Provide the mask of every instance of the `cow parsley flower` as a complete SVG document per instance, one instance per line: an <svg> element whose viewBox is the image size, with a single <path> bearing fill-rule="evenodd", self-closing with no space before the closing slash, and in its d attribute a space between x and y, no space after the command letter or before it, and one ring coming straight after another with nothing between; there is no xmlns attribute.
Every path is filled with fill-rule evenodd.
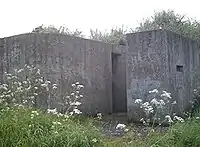
<svg viewBox="0 0 200 147"><path fill-rule="evenodd" d="M102 114L101 113L97 113L97 117L100 121L102 118Z"/></svg>
<svg viewBox="0 0 200 147"><path fill-rule="evenodd" d="M81 103L77 101L78 102L74 102L69 105L77 106L81 105Z"/></svg>
<svg viewBox="0 0 200 147"><path fill-rule="evenodd" d="M149 91L149 93L158 93L158 90L156 89L151 90L153 91Z"/></svg>
<svg viewBox="0 0 200 147"><path fill-rule="evenodd" d="M57 113L57 108L53 109L47 109L47 113L57 114L58 112Z"/></svg>
<svg viewBox="0 0 200 147"><path fill-rule="evenodd" d="M150 103L151 103L157 106L158 105L161 103L159 102L154 98L153 98Z"/></svg>
<svg viewBox="0 0 200 147"><path fill-rule="evenodd" d="M173 105L177 104L177 102L175 101L173 101L172 104Z"/></svg>
<svg viewBox="0 0 200 147"><path fill-rule="evenodd" d="M178 116L174 116L174 120L176 120L180 122L184 122L184 119Z"/></svg>
<svg viewBox="0 0 200 147"><path fill-rule="evenodd" d="M93 137L92 142L96 143L98 141L96 140L98 139L94 138Z"/></svg>
<svg viewBox="0 0 200 147"><path fill-rule="evenodd" d="M142 102L142 100L140 99L136 99L135 102L137 104L141 104Z"/></svg>
<svg viewBox="0 0 200 147"><path fill-rule="evenodd" d="M166 120L167 118L168 123L173 123L173 121L170 115L166 115L165 118Z"/></svg>
<svg viewBox="0 0 200 147"><path fill-rule="evenodd" d="M121 123L117 124L116 129L121 129L119 130L125 129L126 125L124 124L119 124Z"/></svg>
<svg viewBox="0 0 200 147"><path fill-rule="evenodd" d="M165 91L164 90L162 95L161 93L161 97L166 97L170 99L172 98L171 95L172 94Z"/></svg>
<svg viewBox="0 0 200 147"><path fill-rule="evenodd" d="M72 111L76 114L81 114L82 112L78 109L76 108Z"/></svg>
<svg viewBox="0 0 200 147"><path fill-rule="evenodd" d="M57 84L53 84L53 89L57 89Z"/></svg>

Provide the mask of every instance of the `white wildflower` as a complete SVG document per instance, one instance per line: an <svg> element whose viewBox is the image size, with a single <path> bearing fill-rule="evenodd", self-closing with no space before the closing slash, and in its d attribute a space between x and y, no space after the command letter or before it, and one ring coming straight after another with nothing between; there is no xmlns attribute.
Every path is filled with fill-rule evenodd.
<svg viewBox="0 0 200 147"><path fill-rule="evenodd" d="M150 103L151 103L155 105L159 105L160 103L154 98L153 98Z"/></svg>
<svg viewBox="0 0 200 147"><path fill-rule="evenodd" d="M22 103L24 104L28 102L27 100L23 100Z"/></svg>
<svg viewBox="0 0 200 147"><path fill-rule="evenodd" d="M58 113L57 116L60 117L64 116L64 114L60 113Z"/></svg>
<svg viewBox="0 0 200 147"><path fill-rule="evenodd" d="M81 114L82 112L78 109L74 108L76 109L73 110L75 114Z"/></svg>
<svg viewBox="0 0 200 147"><path fill-rule="evenodd" d="M92 142L96 143L98 141L96 140L98 139L94 138L93 137Z"/></svg>
<svg viewBox="0 0 200 147"><path fill-rule="evenodd" d="M34 93L35 96L38 96L38 93Z"/></svg>
<svg viewBox="0 0 200 147"><path fill-rule="evenodd" d="M151 90L153 91L149 91L149 93L158 93L158 90L156 89Z"/></svg>
<svg viewBox="0 0 200 147"><path fill-rule="evenodd" d="M136 99L135 102L137 104L141 104L142 102L142 100L140 99Z"/></svg>
<svg viewBox="0 0 200 147"><path fill-rule="evenodd" d="M34 117L34 114L31 114L31 119L35 118Z"/></svg>
<svg viewBox="0 0 200 147"><path fill-rule="evenodd" d="M30 96L30 99L34 99L35 97L34 96Z"/></svg>
<svg viewBox="0 0 200 147"><path fill-rule="evenodd" d="M8 80L11 80L11 77L7 77Z"/></svg>
<svg viewBox="0 0 200 147"><path fill-rule="evenodd" d="M82 85L77 85L77 89L79 90L80 89L85 87Z"/></svg>
<svg viewBox="0 0 200 147"><path fill-rule="evenodd" d="M165 104L164 100L161 99L160 101L160 105L165 105Z"/></svg>
<svg viewBox="0 0 200 147"><path fill-rule="evenodd" d="M74 102L69 105L72 105L77 106L81 105L81 103L77 101L78 102Z"/></svg>
<svg viewBox="0 0 200 147"><path fill-rule="evenodd" d="M37 80L42 83L43 82L43 78L41 76L41 78Z"/></svg>
<svg viewBox="0 0 200 147"><path fill-rule="evenodd" d="M127 132L130 130L128 129L123 130L126 132Z"/></svg>
<svg viewBox="0 0 200 147"><path fill-rule="evenodd" d="M75 87L77 85L73 84L72 83L72 87Z"/></svg>
<svg viewBox="0 0 200 147"><path fill-rule="evenodd" d="M40 69L37 69L37 70L36 74L40 74Z"/></svg>
<svg viewBox="0 0 200 147"><path fill-rule="evenodd" d="M73 111L69 113L69 115L73 115L74 111Z"/></svg>
<svg viewBox="0 0 200 147"><path fill-rule="evenodd" d="M97 117L98 119L102 119L102 114L101 113L97 113Z"/></svg>
<svg viewBox="0 0 200 147"><path fill-rule="evenodd" d="M166 115L165 118L166 120L167 118L168 123L173 123L173 121L170 115Z"/></svg>
<svg viewBox="0 0 200 147"><path fill-rule="evenodd" d="M26 90L30 90L31 89L31 85L30 84L28 88L26 88Z"/></svg>
<svg viewBox="0 0 200 147"><path fill-rule="evenodd" d="M172 104L173 105L177 104L177 102L175 101L173 101Z"/></svg>
<svg viewBox="0 0 200 147"><path fill-rule="evenodd" d="M23 70L24 72L24 69L20 69L16 72L21 73Z"/></svg>
<svg viewBox="0 0 200 147"><path fill-rule="evenodd" d="M27 81L23 81L23 84L27 84Z"/></svg>
<svg viewBox="0 0 200 147"><path fill-rule="evenodd" d="M180 122L184 122L184 119L178 116L174 116L174 120L176 120Z"/></svg>
<svg viewBox="0 0 200 147"><path fill-rule="evenodd" d="M57 89L57 84L53 84L53 89Z"/></svg>
<svg viewBox="0 0 200 147"><path fill-rule="evenodd" d="M164 90L162 95L161 93L161 97L166 97L170 99L172 98L171 95L172 94L165 91Z"/></svg>
<svg viewBox="0 0 200 147"><path fill-rule="evenodd" d="M141 118L140 121L143 122L144 120L144 118Z"/></svg>
<svg viewBox="0 0 200 147"><path fill-rule="evenodd" d="M35 113L35 115L39 115L40 114L36 111L35 111L30 112L34 115Z"/></svg>
<svg viewBox="0 0 200 147"><path fill-rule="evenodd" d="M21 86L23 84L20 82L18 82L19 86Z"/></svg>
<svg viewBox="0 0 200 147"><path fill-rule="evenodd" d="M122 129L120 130L125 129L126 125L124 124L119 124L121 123L117 124L116 129Z"/></svg>
<svg viewBox="0 0 200 147"><path fill-rule="evenodd" d="M45 83L41 84L42 87L46 87L47 85L48 84Z"/></svg>
<svg viewBox="0 0 200 147"><path fill-rule="evenodd" d="M143 109L145 113L149 114L154 112L154 110L152 106L151 106L149 102L144 102L146 103L141 104L141 106L139 107Z"/></svg>
<svg viewBox="0 0 200 147"><path fill-rule="evenodd" d="M57 113L57 108L53 109L47 109L47 113L57 114L58 112Z"/></svg>

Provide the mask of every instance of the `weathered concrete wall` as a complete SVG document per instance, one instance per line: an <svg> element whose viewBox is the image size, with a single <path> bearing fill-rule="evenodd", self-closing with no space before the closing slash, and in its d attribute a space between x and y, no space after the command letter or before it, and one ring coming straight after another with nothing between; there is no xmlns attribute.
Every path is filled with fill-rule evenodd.
<svg viewBox="0 0 200 147"><path fill-rule="evenodd" d="M75 81L79 81L85 85L84 94L83 105L82 109L89 114L93 114L98 111L104 113L125 112L127 111L130 118L137 120L140 114L133 102L138 98L145 100L149 91L156 88L169 91L178 103L177 111L182 111L187 106L188 102L192 97L192 91L199 83L195 79L195 75L199 73L200 61L200 52L198 44L194 41L182 37L172 32L161 30L127 34L127 40L128 46L119 46L112 44L108 44L81 38L63 35L49 34L24 34L6 38L0 39L0 81L4 72L19 66L21 67L25 64L33 64L40 67L46 74L47 78L61 85L59 88L61 95L65 91L69 91L69 86ZM60 107L59 103L62 103L61 99L52 99L52 107ZM43 98L43 101L40 101L41 107L47 107L46 98ZM177 71L177 64L184 71Z"/></svg>
<svg viewBox="0 0 200 147"><path fill-rule="evenodd" d="M165 33L162 31L150 31L148 32L144 32L129 34L127 36L127 40L129 48L128 52L128 70L127 75L128 73L127 82L127 105L128 113L129 117L137 121L141 118L141 114L134 103L134 100L139 98L145 100L147 97L149 91L155 89L159 89L162 87L166 87L165 83L166 81L167 72L168 64L167 60L168 60L167 54L166 37Z"/></svg>
<svg viewBox="0 0 200 147"><path fill-rule="evenodd" d="M178 103L178 107L177 108L178 112L183 112L184 109L189 105L189 101L191 101L193 96L193 89L195 88L198 81L194 80L194 76L199 73L199 69L200 59L199 61L200 50L199 45L195 41L182 37L182 36L172 32L168 31L166 31L167 46L168 52L167 54L168 58L168 76L169 82L168 80L169 87L173 95L176 99ZM182 71L179 70L181 69L177 69L177 66L182 66Z"/></svg>
<svg viewBox="0 0 200 147"><path fill-rule="evenodd" d="M107 44L95 41L74 37L64 35L48 34L25 34L1 39L0 44L1 69L0 67L1 74L6 71L14 67L21 65L21 67L25 64L33 64L40 67L46 73L46 77L60 84L62 86L60 87L61 95L67 88L68 90L72 82L79 81L85 86L84 91L83 107L84 111L89 114L93 114L97 111L104 113L112 112L112 76L111 53L114 46L111 44ZM58 102L62 103L61 99L57 99L52 102L52 107L59 107ZM44 101L40 104L44 107L46 107L45 99L44 97Z"/></svg>
<svg viewBox="0 0 200 147"><path fill-rule="evenodd" d="M145 100L147 97L149 91L155 88L162 90L166 90L172 93L172 98L178 102L175 112L179 113L183 112L185 108L189 105L189 101L192 100L192 93L193 89L197 86L198 82L195 78L195 75L199 73L200 57L200 50L197 42L185 38L175 33L169 31L161 30L157 30L155 31L143 32L131 34L127 35L128 44L129 46L128 61L127 94L127 101L128 111L129 117L138 120L141 114L134 105L133 101L138 98Z"/></svg>

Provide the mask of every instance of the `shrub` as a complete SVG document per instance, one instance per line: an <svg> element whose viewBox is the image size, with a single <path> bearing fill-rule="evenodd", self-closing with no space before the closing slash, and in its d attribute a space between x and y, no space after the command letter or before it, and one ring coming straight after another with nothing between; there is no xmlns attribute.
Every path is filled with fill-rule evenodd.
<svg viewBox="0 0 200 147"><path fill-rule="evenodd" d="M176 101L173 100L170 93L166 91L159 92L157 89L153 89L155 90L149 91L149 93L148 98L144 101L141 99L136 99L135 102L140 108L144 113L145 115L141 120L145 125L149 125L150 122L153 122L153 126L155 122L159 123L159 125L166 122L170 124L173 122L172 117L173 111L172 113L173 107L175 104L176 106ZM181 117L175 116L174 115L174 120L183 121L183 120Z"/></svg>

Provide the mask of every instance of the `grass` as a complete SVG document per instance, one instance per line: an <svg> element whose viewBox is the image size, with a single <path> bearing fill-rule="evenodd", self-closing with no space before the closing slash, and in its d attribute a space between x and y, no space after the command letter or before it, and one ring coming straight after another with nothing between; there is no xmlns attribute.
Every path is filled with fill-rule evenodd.
<svg viewBox="0 0 200 147"><path fill-rule="evenodd" d="M141 137L132 131L133 127L129 127L130 131L126 133L124 137L112 137L114 138L103 137L98 128L98 126L94 119L83 117L71 117L67 118L63 116L59 116L45 113L37 109L38 116L34 109L20 108L16 108L4 109L6 108L0 110L0 147L152 147L200 147L200 119L190 119L183 123L178 123L171 127L170 128L167 133L155 132L150 135L146 137Z"/></svg>
<svg viewBox="0 0 200 147"><path fill-rule="evenodd" d="M184 123L178 123L170 128L170 129L162 138L157 144L157 146L164 147L199 147L200 145L200 120L197 120L194 118L190 120L188 120ZM153 140L157 139L158 141L158 137Z"/></svg>
<svg viewBox="0 0 200 147"><path fill-rule="evenodd" d="M58 117L54 115L46 114L38 110L39 115L35 115L31 118L32 111L35 111L31 109L17 108L12 108L8 110L1 110L0 115L0 146L3 147L86 147L99 146L103 146L101 140L101 136L97 128L90 123L89 121L81 123L78 119L72 118Z"/></svg>
<svg viewBox="0 0 200 147"><path fill-rule="evenodd" d="M183 123L178 123L173 126L172 125L166 133L162 132L155 132L146 137L139 137L135 134L133 133L127 133L124 137L115 139L108 141L107 142L107 146L120 147L167 147L200 147L200 120L194 118L187 121Z"/></svg>

